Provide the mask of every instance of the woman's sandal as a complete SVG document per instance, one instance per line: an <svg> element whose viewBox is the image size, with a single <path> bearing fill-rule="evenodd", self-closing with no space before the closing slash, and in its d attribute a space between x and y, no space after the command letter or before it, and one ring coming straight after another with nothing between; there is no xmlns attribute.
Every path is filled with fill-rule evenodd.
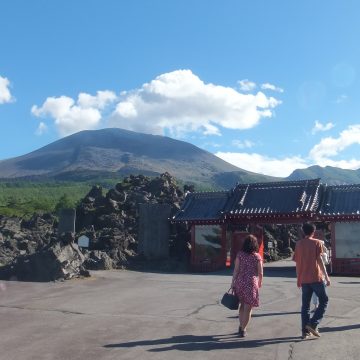
<svg viewBox="0 0 360 360"><path fill-rule="evenodd" d="M238 334L239 332L239 337L246 337L247 333L246 330L242 330L242 329L240 326L239 329Z"/></svg>

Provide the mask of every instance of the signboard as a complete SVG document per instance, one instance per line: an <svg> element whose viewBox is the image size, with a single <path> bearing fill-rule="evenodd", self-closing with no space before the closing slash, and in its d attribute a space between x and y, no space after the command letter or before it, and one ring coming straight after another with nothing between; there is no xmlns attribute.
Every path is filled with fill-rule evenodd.
<svg viewBox="0 0 360 360"><path fill-rule="evenodd" d="M360 258L360 222L352 222L350 223L335 223L335 244L336 258L338 259L342 258L353 259Z"/></svg>
<svg viewBox="0 0 360 360"><path fill-rule="evenodd" d="M74 233L75 231L75 223L76 213L75 209L62 209L60 213L60 216L58 230L59 235L64 234L62 233L70 232Z"/></svg>
<svg viewBox="0 0 360 360"><path fill-rule="evenodd" d="M89 246L89 238L87 236L83 235L78 238L78 246L81 247L88 248Z"/></svg>

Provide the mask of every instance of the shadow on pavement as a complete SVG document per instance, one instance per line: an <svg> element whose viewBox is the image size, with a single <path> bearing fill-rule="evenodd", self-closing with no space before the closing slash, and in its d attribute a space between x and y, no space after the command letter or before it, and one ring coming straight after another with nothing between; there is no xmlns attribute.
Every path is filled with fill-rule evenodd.
<svg viewBox="0 0 360 360"><path fill-rule="evenodd" d="M296 278L296 272L295 268L291 267L288 268L282 267L277 268L275 267L268 268L264 267L264 277L279 277Z"/></svg>
<svg viewBox="0 0 360 360"><path fill-rule="evenodd" d="M236 332L232 334L224 335L202 336L187 335L179 336L174 336L169 338L150 340L135 341L122 343L104 345L105 348L127 348L139 346L168 345L164 347L162 346L149 349L150 352L160 352L173 350L188 351L200 351L221 350L241 348L252 348L283 343L292 343L302 341L299 337L286 337L263 339L254 339L256 340L239 338Z"/></svg>
<svg viewBox="0 0 360 360"><path fill-rule="evenodd" d="M343 331L352 330L356 329L360 329L360 324L351 324L353 325L348 325L333 327L320 327L321 334L322 333L328 332Z"/></svg>
<svg viewBox="0 0 360 360"><path fill-rule="evenodd" d="M300 314L299 310L294 312L278 312L268 313L260 314L256 313L252 313L252 317L259 317L276 316L283 315L296 314Z"/></svg>
<svg viewBox="0 0 360 360"><path fill-rule="evenodd" d="M226 268L214 271L205 272L185 271L174 271L158 270L147 268L149 269L141 269L143 270L135 269L130 269L128 270L139 272L149 273L164 274L173 274L192 275L211 276L217 275L220 276L232 276L233 272L233 268ZM270 267L264 267L264 277L279 277L296 278L296 272L295 267L287 267L281 266L277 267L274 266Z"/></svg>
<svg viewBox="0 0 360 360"><path fill-rule="evenodd" d="M196 275L209 276L217 275L222 276L232 276L233 272L233 266L220 269L213 271L204 272L191 270L188 264L169 259L141 262L138 264L133 264L128 266L128 270L138 272L149 273L172 274ZM269 262L264 264L264 276L273 277L283 277L296 278L295 262L291 261L278 260L280 261Z"/></svg>

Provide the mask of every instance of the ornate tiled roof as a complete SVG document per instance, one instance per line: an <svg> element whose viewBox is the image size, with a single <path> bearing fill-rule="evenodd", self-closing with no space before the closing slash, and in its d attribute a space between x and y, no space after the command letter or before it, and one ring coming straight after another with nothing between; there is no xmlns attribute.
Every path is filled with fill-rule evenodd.
<svg viewBox="0 0 360 360"><path fill-rule="evenodd" d="M323 200L318 212L318 215L326 219L341 219L343 220L348 219L352 219L356 218L360 219L360 184L355 184L353 185L344 185L326 186L324 189Z"/></svg>
<svg viewBox="0 0 360 360"><path fill-rule="evenodd" d="M223 217L223 209L227 201L229 196L229 192L225 191L219 192L211 192L189 193L186 197L184 202L179 212L173 217L172 221L181 221L179 222L188 221L201 221L205 222L220 221Z"/></svg>
<svg viewBox="0 0 360 360"><path fill-rule="evenodd" d="M328 186L320 183L320 178L311 180L291 181L247 184L241 184L227 192L192 193L187 196L179 212L174 216L173 221L205 222L222 222L228 219L234 219L247 221L251 220L264 221L301 220L311 218L318 221L327 220L339 221L354 220L360 220L360 184Z"/></svg>
<svg viewBox="0 0 360 360"><path fill-rule="evenodd" d="M290 215L312 213L317 210L319 203L319 198L320 178L313 180L291 181L264 183L244 184L236 186L232 191L232 195L225 207L224 211L227 217L234 218L238 218L246 215L256 217L266 217L267 215L276 216Z"/></svg>

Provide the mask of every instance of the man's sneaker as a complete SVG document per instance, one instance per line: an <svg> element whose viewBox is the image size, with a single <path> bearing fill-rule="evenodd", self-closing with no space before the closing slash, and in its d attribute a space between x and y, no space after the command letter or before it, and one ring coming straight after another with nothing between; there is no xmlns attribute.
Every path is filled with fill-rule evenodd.
<svg viewBox="0 0 360 360"><path fill-rule="evenodd" d="M316 326L313 326L309 324L305 326L306 330L307 330L313 335L317 337L320 337L321 336Z"/></svg>
<svg viewBox="0 0 360 360"><path fill-rule="evenodd" d="M307 339L311 337L311 333L308 331L306 331L302 333L302 338L303 340Z"/></svg>

